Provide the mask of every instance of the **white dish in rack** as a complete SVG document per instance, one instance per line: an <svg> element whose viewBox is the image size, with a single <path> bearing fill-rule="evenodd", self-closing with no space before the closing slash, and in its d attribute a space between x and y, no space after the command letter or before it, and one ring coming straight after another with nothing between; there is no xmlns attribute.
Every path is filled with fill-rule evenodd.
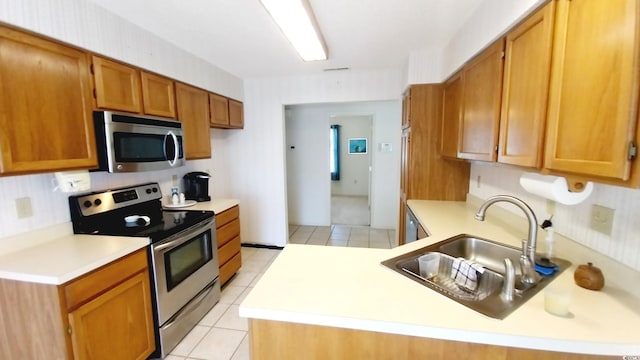
<svg viewBox="0 0 640 360"><path fill-rule="evenodd" d="M192 206L196 204L197 202L194 200L187 200L183 203L174 204L170 203L169 203L162 205L166 208L184 208Z"/></svg>

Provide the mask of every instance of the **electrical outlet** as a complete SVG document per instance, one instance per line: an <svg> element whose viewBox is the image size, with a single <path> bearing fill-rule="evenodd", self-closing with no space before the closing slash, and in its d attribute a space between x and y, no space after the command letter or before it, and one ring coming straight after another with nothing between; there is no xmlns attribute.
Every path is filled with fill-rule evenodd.
<svg viewBox="0 0 640 360"><path fill-rule="evenodd" d="M476 181L476 187L479 188L481 187L481 177L482 176L478 175Z"/></svg>
<svg viewBox="0 0 640 360"><path fill-rule="evenodd" d="M16 198L15 202L17 218L20 219L31 217L33 214L32 208L31 199L30 197L24 197L20 198Z"/></svg>
<svg viewBox="0 0 640 360"><path fill-rule="evenodd" d="M173 174L175 175L172 175L172 187L178 187L179 183L178 185L178 178L177 174Z"/></svg>
<svg viewBox="0 0 640 360"><path fill-rule="evenodd" d="M591 216L591 228L606 235L610 236L612 232L613 222L615 210L610 208L594 204L592 207Z"/></svg>

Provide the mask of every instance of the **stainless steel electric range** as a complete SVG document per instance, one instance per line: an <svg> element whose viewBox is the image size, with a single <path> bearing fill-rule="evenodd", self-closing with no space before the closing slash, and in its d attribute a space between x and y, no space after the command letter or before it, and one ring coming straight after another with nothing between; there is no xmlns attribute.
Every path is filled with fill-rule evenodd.
<svg viewBox="0 0 640 360"><path fill-rule="evenodd" d="M152 240L148 251L152 292L154 296L154 319L156 326L156 351L150 358L164 358L177 344L218 301L220 297L220 290L215 227L215 219L213 211L164 211L161 204L162 194L158 183L147 183L128 187L73 196L68 197L74 233L143 237L148 237Z"/></svg>

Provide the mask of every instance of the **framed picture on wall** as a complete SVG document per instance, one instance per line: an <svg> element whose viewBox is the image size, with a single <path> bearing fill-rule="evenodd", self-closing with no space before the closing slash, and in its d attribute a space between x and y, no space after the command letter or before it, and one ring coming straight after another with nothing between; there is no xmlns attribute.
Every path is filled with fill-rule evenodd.
<svg viewBox="0 0 640 360"><path fill-rule="evenodd" d="M349 138L348 141L348 153L351 154L366 154L367 152L367 139L365 138Z"/></svg>

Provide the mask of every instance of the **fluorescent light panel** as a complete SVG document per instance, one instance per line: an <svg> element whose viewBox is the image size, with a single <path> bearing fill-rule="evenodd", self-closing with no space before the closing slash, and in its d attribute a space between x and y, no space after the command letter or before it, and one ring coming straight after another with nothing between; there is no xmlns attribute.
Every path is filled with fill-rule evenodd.
<svg viewBox="0 0 640 360"><path fill-rule="evenodd" d="M263 5L291 43L303 59L304 61L327 60L327 55L326 47L318 29L316 21L310 6L307 0L260 0Z"/></svg>

